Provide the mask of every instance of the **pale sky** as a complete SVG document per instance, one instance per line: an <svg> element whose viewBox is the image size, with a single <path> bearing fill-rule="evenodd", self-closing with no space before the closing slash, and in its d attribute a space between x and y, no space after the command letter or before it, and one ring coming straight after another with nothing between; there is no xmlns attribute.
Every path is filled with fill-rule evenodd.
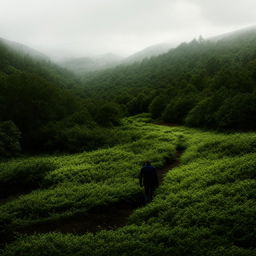
<svg viewBox="0 0 256 256"><path fill-rule="evenodd" d="M190 40L201 35L205 38L256 24L256 0L0 0L0 37L25 44L55 58L68 57L88 56L102 54L111 52L123 56L127 56L148 46L165 42L177 43Z"/></svg>

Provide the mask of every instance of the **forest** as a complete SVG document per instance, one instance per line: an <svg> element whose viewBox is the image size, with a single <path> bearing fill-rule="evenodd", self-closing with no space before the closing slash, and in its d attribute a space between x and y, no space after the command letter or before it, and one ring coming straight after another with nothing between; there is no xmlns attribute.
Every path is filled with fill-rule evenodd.
<svg viewBox="0 0 256 256"><path fill-rule="evenodd" d="M82 87L78 80L73 74L51 62L43 59L38 59L14 50L0 42L0 122L0 138L1 143L0 148L0 156L6 157L10 157L25 153L74 152L78 152L84 150L91 150L104 145L112 145L115 143L114 134L110 136L111 132L111 127L119 123L122 113L118 105L103 99L97 99L89 98L88 94Z"/></svg>
<svg viewBox="0 0 256 256"><path fill-rule="evenodd" d="M132 65L122 65L110 70L99 72L82 77L87 89L93 94L101 97L114 99L117 103L126 108L129 115L146 112L150 112L154 118L173 123L183 124L194 127L223 130L246 130L255 129L256 125L256 93L256 30L231 35L217 41L205 40L201 37L188 43L183 43L174 49L165 54L138 62Z"/></svg>
<svg viewBox="0 0 256 256"><path fill-rule="evenodd" d="M21 151L38 153L43 152L76 152L95 149L101 146L114 145L117 138L111 132L111 127L118 125L122 117L146 112L151 113L154 119L176 124L183 124L188 126L219 130L253 130L256 126L256 34L250 31L227 37L217 41L204 40L203 38L182 44L165 54L128 65L124 64L108 70L77 76L49 61L32 57L10 49L2 43L0 47L0 77L1 81L0 116L2 122L0 126L0 136L5 137L2 144L1 155L11 156L17 154Z"/></svg>
<svg viewBox="0 0 256 256"><path fill-rule="evenodd" d="M256 180L256 30L231 34L219 40L206 40L201 37L180 45L164 54L128 64L122 64L105 70L75 74L47 59L13 49L0 40L0 253L4 256L78 256L82 255L101 256L129 255L176 256L256 256L255 242L256 228ZM143 201L143 191L138 182L138 173L145 160L150 160L157 170L161 181L152 202L145 205Z"/></svg>
<svg viewBox="0 0 256 256"><path fill-rule="evenodd" d="M118 129L131 140L106 149L67 155L33 157L17 159L1 164L1 195L5 195L5 199L0 206L0 220L2 240L6 243L11 241L3 251L4 256L25 255L37 256L46 255L128 255L132 252L138 255L172 255L176 256L193 255L255 255L255 193L256 183L255 166L255 153L256 133L234 133L230 135L203 131L180 126L172 127L151 124L151 118L147 115L125 118ZM123 225L107 225L110 215L119 220L123 205L134 205L140 198L143 189L138 186L137 175L143 159L151 158L155 167L162 168L168 159L172 161L177 160L177 151L183 153L179 161L179 166L167 173L162 184L157 190L157 194L152 203L145 206L125 207L125 211L133 209ZM98 224L97 215L104 219L105 225L91 228L91 223ZM112 207L109 214L106 207ZM16 191L9 189L14 186Z"/></svg>

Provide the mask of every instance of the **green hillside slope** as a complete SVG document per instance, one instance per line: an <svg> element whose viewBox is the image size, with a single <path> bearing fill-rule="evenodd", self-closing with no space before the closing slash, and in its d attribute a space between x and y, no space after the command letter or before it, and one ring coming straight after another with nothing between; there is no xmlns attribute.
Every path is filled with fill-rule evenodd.
<svg viewBox="0 0 256 256"><path fill-rule="evenodd" d="M256 29L231 34L219 40L194 40L189 43L184 43L166 54L132 65L120 66L114 69L84 77L85 85L96 95L114 99L127 108L130 114L135 114L150 111L155 118L159 118L169 122L182 123L193 126L224 129L256 129L256 93Z"/></svg>
<svg viewBox="0 0 256 256"><path fill-rule="evenodd" d="M74 75L66 70L61 68L52 62L51 62L49 58L41 53L24 45L14 42L3 39L0 38L0 77L5 77L14 74L19 74L22 72L31 73L49 82L51 82L61 87L73 87L77 82Z"/></svg>
<svg viewBox="0 0 256 256"><path fill-rule="evenodd" d="M4 249L3 255L29 255L33 256L46 255L98 255L172 255L176 256L197 255L222 255L226 256L237 255L255 255L255 219L256 209L255 192L256 184L255 180L256 154L255 146L256 138L256 133L245 133L225 134L208 132L182 127L166 127L145 123L146 118L127 118L122 127L124 132L129 132L133 141L137 137L136 141L127 143L116 147L85 154L36 159L30 159L31 165L34 161L47 162L51 167L41 180L45 187L1 205L0 223L7 223L1 228L7 232L20 226L27 226L32 223L45 221L50 218L55 220L69 216L80 210L85 211L125 199L136 199L136 194L141 193L137 179L137 175L141 161L146 158L151 158L156 166L161 166L165 158L174 156L177 149L186 148L181 158L180 165L167 174L152 203L135 211L129 218L129 224L116 230L108 231L101 231L94 234L75 235L71 234L51 233L22 237ZM24 164L23 160L6 163L5 177L11 177L16 164ZM35 177L39 174L35 171Z"/></svg>
<svg viewBox="0 0 256 256"><path fill-rule="evenodd" d="M109 101L88 99L87 93L82 90L77 78L68 71L57 66L35 51L27 47L14 43L10 44L4 40L0 40L0 153L0 157L8 157L15 156L20 153L34 153L58 151L74 152L92 149L109 143L107 130L102 128L104 125L109 127L118 123L119 121L120 112L117 106Z"/></svg>

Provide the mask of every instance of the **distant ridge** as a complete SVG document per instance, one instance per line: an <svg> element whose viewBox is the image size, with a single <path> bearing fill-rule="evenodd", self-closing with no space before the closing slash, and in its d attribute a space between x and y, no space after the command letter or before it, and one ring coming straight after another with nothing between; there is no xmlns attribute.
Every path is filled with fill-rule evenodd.
<svg viewBox="0 0 256 256"><path fill-rule="evenodd" d="M59 65L76 73L83 73L88 72L97 71L113 67L121 63L123 59L123 58L117 55L111 53L107 53L107 54L97 56L89 57L74 58L59 62Z"/></svg>
<svg viewBox="0 0 256 256"><path fill-rule="evenodd" d="M252 33L254 32L255 34L256 30L256 25L251 26L247 27L237 30L236 30L222 34L221 35L215 36L208 38L208 40L213 41L218 41L224 39L233 39L240 36L248 34L248 32L252 32Z"/></svg>
<svg viewBox="0 0 256 256"><path fill-rule="evenodd" d="M141 62L143 59L148 58L154 57L168 52L171 49L175 47L176 47L176 45L169 43L160 43L162 44L158 44L147 47L140 51L128 57L124 60L124 63L128 63Z"/></svg>
<svg viewBox="0 0 256 256"><path fill-rule="evenodd" d="M126 65L132 64L137 62L141 62L145 59L147 59L168 53L168 51L177 47L179 45L176 43L159 43L161 44L152 45L145 48L125 58L119 56L112 53L107 53L102 55L94 56L88 56L77 58L72 58L57 62L57 64L75 73L80 74L91 72L104 70L109 68L113 68L117 66L122 64ZM39 59L49 61L50 57L32 48L21 43L16 42L5 39L0 37L0 43L1 43L9 47L13 50L28 56ZM254 33L256 32L256 25L247 27L226 33L208 38L205 39L207 40L216 42L222 40L231 40L241 36L246 35L251 32Z"/></svg>
<svg viewBox="0 0 256 256"><path fill-rule="evenodd" d="M0 43L2 43L7 46L11 48L12 50L17 51L25 55L29 55L30 57L43 59L46 60L50 60L50 58L46 55L32 48L20 43L8 40L0 37Z"/></svg>
<svg viewBox="0 0 256 256"><path fill-rule="evenodd" d="M126 58L123 62L124 63L132 64L132 63L136 62L140 62L147 58L155 57L156 56L167 53L170 50L177 47L178 45L179 44L167 43L160 43L162 44L158 44L147 47L144 49ZM244 34L248 34L248 32L256 32L256 25L254 25L248 27L233 31L219 35L213 37L207 38L207 40L214 41L218 41L224 39L232 39L236 37L242 36Z"/></svg>

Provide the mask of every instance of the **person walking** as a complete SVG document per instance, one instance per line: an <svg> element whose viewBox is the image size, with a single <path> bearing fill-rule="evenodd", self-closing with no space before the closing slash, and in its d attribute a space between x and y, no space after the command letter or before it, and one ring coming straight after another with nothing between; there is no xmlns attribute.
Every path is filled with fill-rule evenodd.
<svg viewBox="0 0 256 256"><path fill-rule="evenodd" d="M139 183L141 187L144 186L145 196L145 202L146 204L152 201L153 195L155 190L158 186L158 180L156 168L152 166L150 161L146 161L141 169L139 176Z"/></svg>

